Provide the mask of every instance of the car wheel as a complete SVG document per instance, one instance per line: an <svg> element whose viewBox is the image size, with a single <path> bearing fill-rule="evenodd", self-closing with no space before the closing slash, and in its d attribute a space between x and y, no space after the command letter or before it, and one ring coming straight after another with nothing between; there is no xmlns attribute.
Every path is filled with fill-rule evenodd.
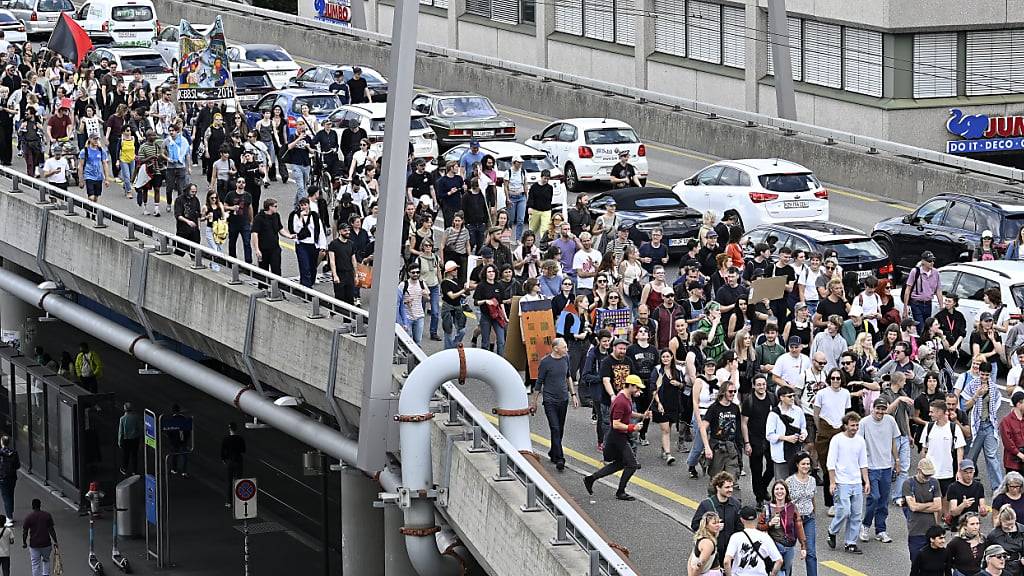
<svg viewBox="0 0 1024 576"><path fill-rule="evenodd" d="M579 190L580 184L577 172L572 164L566 164L565 168L563 172L565 180L566 189L571 192L578 192Z"/></svg>

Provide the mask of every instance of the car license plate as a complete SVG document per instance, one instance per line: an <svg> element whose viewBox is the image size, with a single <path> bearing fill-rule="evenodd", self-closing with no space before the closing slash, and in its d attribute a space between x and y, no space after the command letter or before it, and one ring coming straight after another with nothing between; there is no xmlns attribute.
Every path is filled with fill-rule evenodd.
<svg viewBox="0 0 1024 576"><path fill-rule="evenodd" d="M809 203L805 201L784 201L784 209L805 209L809 207Z"/></svg>
<svg viewBox="0 0 1024 576"><path fill-rule="evenodd" d="M54 17L47 17L47 22L55 22L57 21L57 17L53 16Z"/></svg>
<svg viewBox="0 0 1024 576"><path fill-rule="evenodd" d="M484 138L493 137L495 133L493 130L473 130L473 137L482 137Z"/></svg>
<svg viewBox="0 0 1024 576"><path fill-rule="evenodd" d="M254 101L258 98L258 95L239 95L238 97L239 101L243 102L247 102Z"/></svg>
<svg viewBox="0 0 1024 576"><path fill-rule="evenodd" d="M686 243L686 238L671 238L668 242L670 247L682 246Z"/></svg>
<svg viewBox="0 0 1024 576"><path fill-rule="evenodd" d="M120 36L127 38L134 38L136 37L136 33L134 32L119 32Z"/></svg>
<svg viewBox="0 0 1024 576"><path fill-rule="evenodd" d="M873 270L860 270L862 271L857 271L856 273L858 280L864 279L865 278L873 274Z"/></svg>

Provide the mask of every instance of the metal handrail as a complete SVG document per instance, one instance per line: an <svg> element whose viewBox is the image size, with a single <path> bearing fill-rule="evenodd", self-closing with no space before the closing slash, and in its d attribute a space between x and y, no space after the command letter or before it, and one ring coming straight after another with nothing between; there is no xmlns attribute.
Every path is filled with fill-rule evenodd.
<svg viewBox="0 0 1024 576"><path fill-rule="evenodd" d="M176 235L172 233L7 167L0 166L0 175L11 179L11 189L7 193L24 194L34 190L38 195L38 205L64 202L65 214L73 214L81 207L99 226L114 223L128 230L129 240L137 234L154 239L160 254L182 253L191 256L195 267L204 266L203 260L221 263L234 284L243 276L250 278L261 286L279 290L297 297L310 304L313 312L323 308L332 312L345 324L356 323L367 324L368 312L364 309L342 302L330 296ZM475 427L479 427L495 452L506 457L515 477L525 485L531 483L543 497L544 507L557 520L558 516L565 518L567 533L578 546L591 555L592 575L633 576L634 572L594 529L526 459L500 433L484 416L475 405L458 390L455 384L450 381L442 387L444 395L459 407L459 413ZM396 360L408 363L409 370L428 356L399 325L395 343Z"/></svg>
<svg viewBox="0 0 1024 576"><path fill-rule="evenodd" d="M822 139L830 144L840 143L863 149L863 153L874 154L881 152L990 177L1000 178L1010 182L1024 182L1024 170L1013 168L900 143L851 133L695 100L590 78L431 44L419 42L416 49L424 54L446 57L458 63L468 63L608 93L688 111L719 119L735 121L739 123L772 127L793 135L798 134ZM353 28L314 19L251 6L228 0L193 0L189 3L207 4L221 10L231 10L304 27L324 30L358 39L390 45L392 39L389 35Z"/></svg>

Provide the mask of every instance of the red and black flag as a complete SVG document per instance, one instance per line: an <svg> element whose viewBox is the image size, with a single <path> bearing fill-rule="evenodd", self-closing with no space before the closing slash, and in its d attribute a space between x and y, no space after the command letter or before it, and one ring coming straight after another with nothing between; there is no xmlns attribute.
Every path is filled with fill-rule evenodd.
<svg viewBox="0 0 1024 576"><path fill-rule="evenodd" d="M73 20L68 12L63 12L54 29L46 47L51 51L59 54L71 62L78 66L93 47L93 43L84 29Z"/></svg>

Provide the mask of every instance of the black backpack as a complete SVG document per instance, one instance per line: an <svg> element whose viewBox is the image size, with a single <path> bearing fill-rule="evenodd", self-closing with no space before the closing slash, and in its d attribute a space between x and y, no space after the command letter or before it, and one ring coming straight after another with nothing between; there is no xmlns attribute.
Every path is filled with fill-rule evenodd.
<svg viewBox="0 0 1024 576"><path fill-rule="evenodd" d="M20 459L16 451L9 450L0 451L0 478L7 479L15 477L18 469L20 469Z"/></svg>

